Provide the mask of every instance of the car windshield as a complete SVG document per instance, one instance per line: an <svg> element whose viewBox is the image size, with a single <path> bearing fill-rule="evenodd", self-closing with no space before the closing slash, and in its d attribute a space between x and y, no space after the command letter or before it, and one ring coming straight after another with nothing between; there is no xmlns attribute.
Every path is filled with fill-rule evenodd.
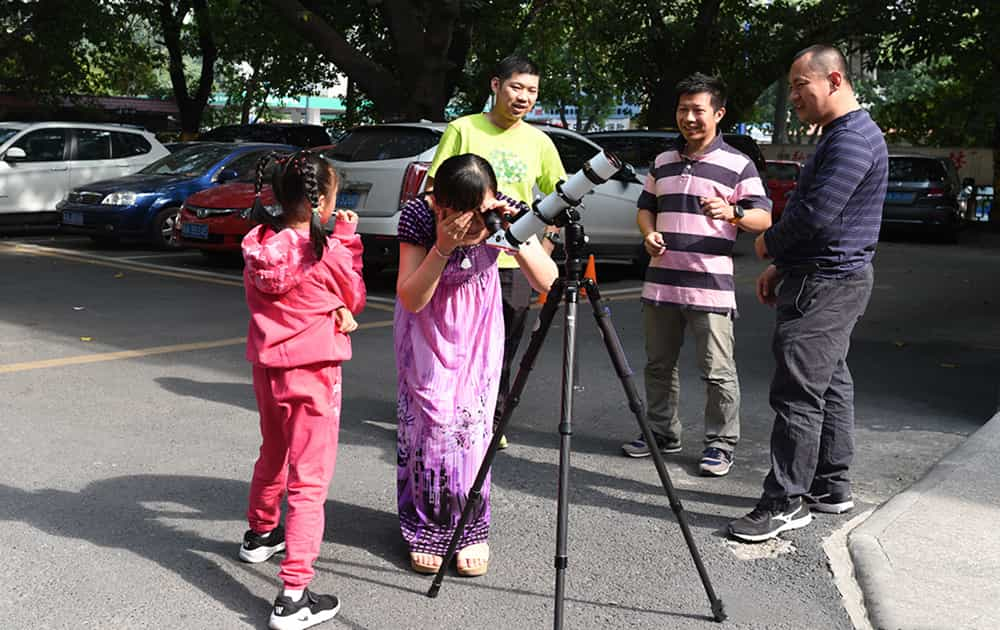
<svg viewBox="0 0 1000 630"><path fill-rule="evenodd" d="M770 179L793 181L797 180L798 174L798 168L793 164L788 164L773 162L767 162L767 174Z"/></svg>
<svg viewBox="0 0 1000 630"><path fill-rule="evenodd" d="M226 146L210 145L208 146L192 146L183 148L151 164L140 171L144 174L174 175L185 177L200 177L211 167L231 153L232 149Z"/></svg>
<svg viewBox="0 0 1000 630"><path fill-rule="evenodd" d="M349 162L387 160L413 157L437 145L440 133L430 129L399 127L369 127L352 130L332 150L324 152L324 156L330 159Z"/></svg>
<svg viewBox="0 0 1000 630"><path fill-rule="evenodd" d="M0 127L0 144L5 142L20 131L20 129L7 127Z"/></svg>
<svg viewBox="0 0 1000 630"><path fill-rule="evenodd" d="M888 179L892 181L918 182L923 181L943 181L947 178L944 166L938 160L923 158L913 158L891 157L889 160Z"/></svg>

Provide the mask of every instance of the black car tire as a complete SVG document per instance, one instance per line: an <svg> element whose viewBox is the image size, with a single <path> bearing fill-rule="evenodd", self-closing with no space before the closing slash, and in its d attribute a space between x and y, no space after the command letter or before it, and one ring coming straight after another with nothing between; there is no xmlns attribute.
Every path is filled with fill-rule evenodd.
<svg viewBox="0 0 1000 630"><path fill-rule="evenodd" d="M160 249L175 249L179 248L179 244L169 235L172 231L178 215L181 209L175 207L169 207L161 210L156 214L150 226L150 233L149 238L153 245Z"/></svg>

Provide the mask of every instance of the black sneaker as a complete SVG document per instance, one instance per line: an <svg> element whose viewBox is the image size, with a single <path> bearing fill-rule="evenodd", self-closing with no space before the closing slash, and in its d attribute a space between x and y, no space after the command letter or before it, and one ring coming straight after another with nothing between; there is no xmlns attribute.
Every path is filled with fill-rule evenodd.
<svg viewBox="0 0 1000 630"><path fill-rule="evenodd" d="M651 455L651 450L641 435L637 439L622 445L622 449L625 455L635 458L647 457ZM664 438L658 435L654 435L656 442L661 454L673 454L681 451L681 445L679 441L675 442L671 442Z"/></svg>
<svg viewBox="0 0 1000 630"><path fill-rule="evenodd" d="M810 523L812 519L810 511L801 498L795 498L783 509L777 508L773 509L759 505L747 515L730 523L728 527L728 532L730 536L745 542L762 542L776 537L781 532L803 527Z"/></svg>
<svg viewBox="0 0 1000 630"><path fill-rule="evenodd" d="M247 530L244 536L244 540L239 552L239 558L245 562L252 563L258 563L266 561L276 553L285 550L284 528L280 525L267 534L262 535L256 533L251 530Z"/></svg>
<svg viewBox="0 0 1000 630"><path fill-rule="evenodd" d="M297 602L284 595L279 595L274 603L268 626L273 630L299 630L313 626L333 618L340 611L341 603L336 596L315 594L305 588L303 595Z"/></svg>
<svg viewBox="0 0 1000 630"><path fill-rule="evenodd" d="M804 495L803 499L812 511L833 514L841 514L850 511L854 506L854 502L850 494L844 495L838 495L829 493L813 495L811 494Z"/></svg>

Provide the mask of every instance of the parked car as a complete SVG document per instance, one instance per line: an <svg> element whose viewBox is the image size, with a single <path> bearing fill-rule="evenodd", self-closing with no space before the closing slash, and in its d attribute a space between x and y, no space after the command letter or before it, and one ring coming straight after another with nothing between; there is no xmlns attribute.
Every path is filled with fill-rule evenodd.
<svg viewBox="0 0 1000 630"><path fill-rule="evenodd" d="M174 227L175 242L181 247L196 249L208 258L217 258L239 253L243 238L253 225L249 217L255 198L255 187L252 178L241 178L233 182L213 187L191 195L185 200ZM266 205L276 204L270 185L265 183L261 192L262 202ZM264 181L269 182L275 165L273 163L265 168ZM333 145L328 145L311 149L323 156Z"/></svg>
<svg viewBox="0 0 1000 630"><path fill-rule="evenodd" d="M780 217L797 183L803 164L797 161L779 160L768 160L766 185L773 204L772 213L772 220L777 221Z"/></svg>
<svg viewBox="0 0 1000 630"><path fill-rule="evenodd" d="M56 206L72 188L94 181L131 174L168 154L167 150L151 133L139 128L117 125L62 122L19 123L4 121L0 126L0 214L11 215L17 214L19 219L58 221ZM32 216L27 213L43 213Z"/></svg>
<svg viewBox="0 0 1000 630"><path fill-rule="evenodd" d="M949 242L956 241L966 219L959 197L961 190L961 183L953 163L948 158L922 155L889 155L888 184L883 211L883 227L894 227L907 226L928 231Z"/></svg>
<svg viewBox="0 0 1000 630"><path fill-rule="evenodd" d="M341 174L341 187L337 203L338 208L353 209L359 214L359 232L365 245L365 266L370 271L398 262L397 227L401 205L423 190L427 171L446 124L421 122L362 126L352 130L326 155ZM642 257L641 240L635 221L636 203L643 186L631 166L626 166L610 180L594 188L583 203L582 222L590 238L589 247L596 256L636 262ZM587 138L559 127L537 126L553 140L568 175L575 173L602 148Z"/></svg>
<svg viewBox="0 0 1000 630"><path fill-rule="evenodd" d="M601 146L613 152L627 162L634 165L640 174L645 175L657 155L673 147L682 138L677 130L662 130L632 129L625 130L592 132L584 135ZM762 152L753 137L743 134L724 133L723 138L728 144L748 156L754 163L761 177L765 177L767 164Z"/></svg>
<svg viewBox="0 0 1000 630"><path fill-rule="evenodd" d="M181 205L189 195L221 183L242 179L252 181L258 159L270 151L295 149L287 145L216 143L195 143L177 150L133 175L95 182L73 189L58 207L61 212L61 228L68 232L88 234L97 241L113 242L123 238L141 238L159 247L171 246L173 226Z"/></svg>
<svg viewBox="0 0 1000 630"><path fill-rule="evenodd" d="M242 125L228 125L215 128L201 135L199 139L206 141L229 142L258 142L284 144L305 148L330 145L331 139L324 127L319 125L276 123L257 123Z"/></svg>

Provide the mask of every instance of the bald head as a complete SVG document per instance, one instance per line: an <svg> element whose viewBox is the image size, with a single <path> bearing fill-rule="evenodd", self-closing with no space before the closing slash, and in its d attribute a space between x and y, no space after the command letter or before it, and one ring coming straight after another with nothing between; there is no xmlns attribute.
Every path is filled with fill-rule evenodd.
<svg viewBox="0 0 1000 630"><path fill-rule="evenodd" d="M815 45L801 51L795 57L788 75L790 99L800 120L807 123L823 126L840 116L859 107L848 77L845 58L836 48L824 45Z"/></svg>
<svg viewBox="0 0 1000 630"><path fill-rule="evenodd" d="M827 75L833 72L839 72L846 84L851 84L845 57L837 48L827 45L819 44L811 46L800 51L793 57L793 64L802 59L810 71L818 74Z"/></svg>

